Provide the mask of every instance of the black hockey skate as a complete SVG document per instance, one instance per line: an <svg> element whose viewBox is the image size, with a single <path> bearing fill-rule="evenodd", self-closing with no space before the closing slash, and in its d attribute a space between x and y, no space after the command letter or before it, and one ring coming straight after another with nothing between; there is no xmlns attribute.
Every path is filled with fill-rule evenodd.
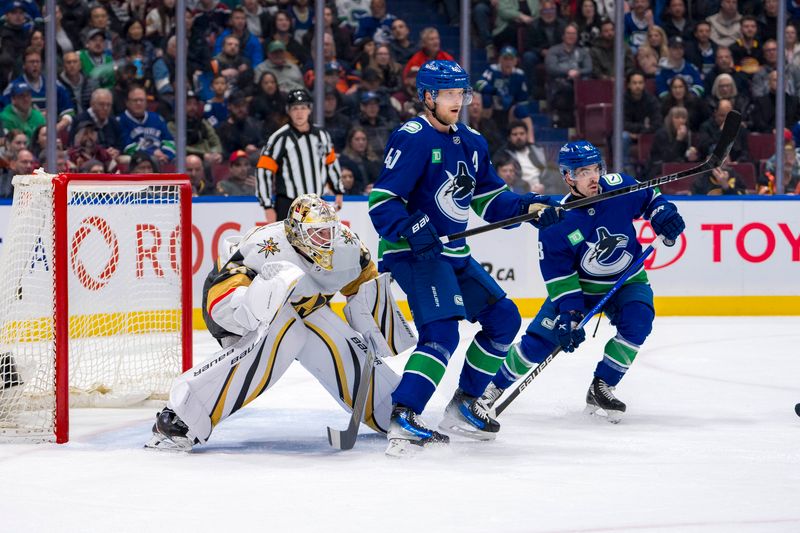
<svg viewBox="0 0 800 533"><path fill-rule="evenodd" d="M505 390L496 386L493 382L490 382L479 400L490 413L492 417L495 417L494 406L497 400L501 397Z"/></svg>
<svg viewBox="0 0 800 533"><path fill-rule="evenodd" d="M438 427L443 431L457 434L478 440L493 440L500 428L500 424L491 415L490 411L480 399L466 394L463 390L458 388L445 410L444 417Z"/></svg>
<svg viewBox="0 0 800 533"><path fill-rule="evenodd" d="M799 403L795 405L795 412L799 417L800 415L800 403Z"/></svg>
<svg viewBox="0 0 800 533"><path fill-rule="evenodd" d="M162 411L157 414L155 423L152 428L153 436L150 441L145 444L145 448L169 451L191 452L194 443L199 442L189 435L189 428L177 415L172 409L165 407Z"/></svg>
<svg viewBox="0 0 800 533"><path fill-rule="evenodd" d="M617 424L621 419L623 414L626 410L626 405L613 395L614 388L598 377L595 376L587 392L586 401L587 405L584 412L591 415L605 416L609 422Z"/></svg>
<svg viewBox="0 0 800 533"><path fill-rule="evenodd" d="M392 412L389 430L387 436L389 443L385 453L391 457L402 457L413 453L425 446L434 445L444 445L449 444L449 437L426 427L419 418L410 408L400 405L395 405Z"/></svg>

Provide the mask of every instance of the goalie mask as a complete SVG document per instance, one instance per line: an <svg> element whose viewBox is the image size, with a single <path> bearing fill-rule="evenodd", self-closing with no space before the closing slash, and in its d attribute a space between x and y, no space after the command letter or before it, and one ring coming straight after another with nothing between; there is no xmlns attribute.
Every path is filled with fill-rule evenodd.
<svg viewBox="0 0 800 533"><path fill-rule="evenodd" d="M332 270L333 244L337 236L338 218L333 207L315 194L306 194L297 198L292 202L287 217L284 221L285 231L290 244L322 268L326 270Z"/></svg>

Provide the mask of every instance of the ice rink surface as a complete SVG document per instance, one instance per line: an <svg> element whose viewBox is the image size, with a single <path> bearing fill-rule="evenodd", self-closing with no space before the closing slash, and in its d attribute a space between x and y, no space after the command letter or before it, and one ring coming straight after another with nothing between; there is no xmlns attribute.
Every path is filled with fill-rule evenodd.
<svg viewBox="0 0 800 533"><path fill-rule="evenodd" d="M349 417L299 365L293 366L273 389L218 427L210 442L189 455L144 451L157 408L72 410L72 441L66 445L0 445L0 532L182 531L375 532L449 531L466 532L746 531L751 532L800 531L800 420L792 409L800 399L800 317L658 318L652 334L616 394L628 404L628 414L618 426L582 415L585 393L603 346L613 331L604 319L598 334L573 354L561 354L500 418L502 429L496 442L482 443L455 439L448 449L425 451L413 458L394 460L384 457L385 439L364 426L354 449L343 453L328 447L325 425L344 428ZM423 418L436 424L455 387L467 342L476 328L466 324L461 347ZM216 346L206 333L196 333L196 363L211 354ZM406 359L400 356L389 363L400 372Z"/></svg>

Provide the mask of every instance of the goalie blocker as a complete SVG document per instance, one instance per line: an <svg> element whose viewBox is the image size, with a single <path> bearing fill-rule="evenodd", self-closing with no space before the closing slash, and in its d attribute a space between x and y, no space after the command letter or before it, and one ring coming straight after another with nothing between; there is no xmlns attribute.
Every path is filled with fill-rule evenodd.
<svg viewBox="0 0 800 533"><path fill-rule="evenodd" d="M392 297L389 276L378 276L366 249L349 229L339 225L334 212L330 210L333 231L329 233L331 254L320 255L319 262L300 252L280 223L253 229L242 240L229 241L221 248L220 267L211 273L218 283L207 283L204 305L207 323L224 348L205 361L186 372L174 382L167 406L188 429L186 446L174 446L156 430L148 447L190 449L192 442L205 443L218 424L262 394L276 383L295 359L313 375L345 410L351 411L360 386L369 386L362 421L376 431L385 432L389 425L391 395L400 379L387 365L375 364L366 383L360 383L362 368L367 358L367 341L381 357L395 354L416 344L416 339ZM344 322L327 304L335 290L348 297ZM279 268L270 268L276 260L288 263ZM272 305L257 307L265 299L271 299ZM260 322L254 329L252 319ZM263 253L267 246L272 253Z"/></svg>

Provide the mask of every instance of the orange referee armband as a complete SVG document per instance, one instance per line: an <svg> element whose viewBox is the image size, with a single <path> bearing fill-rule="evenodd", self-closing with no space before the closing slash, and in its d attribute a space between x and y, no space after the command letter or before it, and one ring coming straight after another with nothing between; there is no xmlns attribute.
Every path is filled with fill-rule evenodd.
<svg viewBox="0 0 800 533"><path fill-rule="evenodd" d="M276 161L270 157L263 154L259 159L257 163L257 167L270 171L274 173L278 170L278 165Z"/></svg>

